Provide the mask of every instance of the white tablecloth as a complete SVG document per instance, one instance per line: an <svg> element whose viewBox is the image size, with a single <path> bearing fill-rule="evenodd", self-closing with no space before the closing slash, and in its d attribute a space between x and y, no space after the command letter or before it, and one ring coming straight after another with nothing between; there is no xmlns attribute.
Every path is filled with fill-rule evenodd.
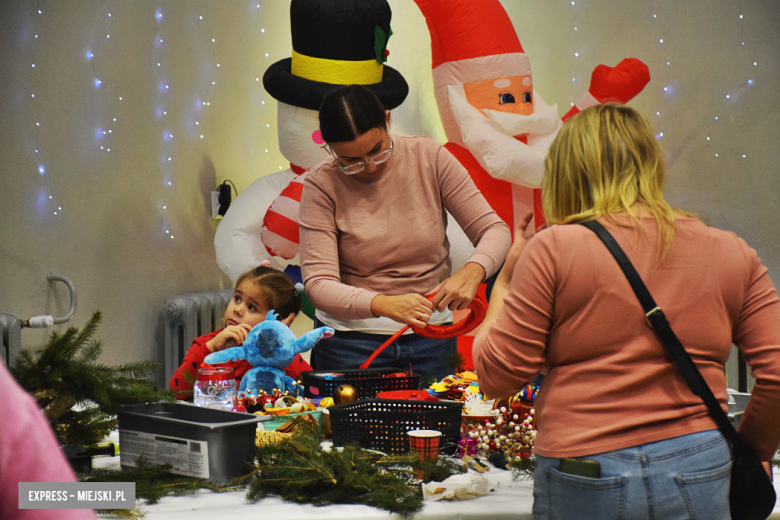
<svg viewBox="0 0 780 520"><path fill-rule="evenodd" d="M323 507L287 503L278 498L268 498L254 504L247 503L245 492L234 492L221 494L208 492L199 492L194 495L164 498L160 503L141 507L146 513L145 520L216 520L266 519L287 520L320 519L377 519L400 518L383 510L363 505L334 505ZM497 489L480 498L462 501L429 501L415 519L466 520L477 518L506 519L531 519L532 482L512 482L510 472L492 469L490 479Z"/></svg>
<svg viewBox="0 0 780 520"><path fill-rule="evenodd" d="M155 505L138 504L146 514L145 520L256 520L260 518L275 520L303 520L378 519L401 518L383 510L363 505L335 505L320 507L285 502L279 497L270 497L253 504L247 503L245 491L218 493L207 491L199 491L191 495L164 498ZM509 471L492 468L485 475L494 489L486 495L472 500L456 501L428 501L422 510L415 516L414 520L459 520L494 519L531 520L532 499L533 480L513 480ZM119 468L119 457L94 458L94 467ZM774 477L775 487L780 497L780 471L775 468ZM780 500L769 519L780 520Z"/></svg>

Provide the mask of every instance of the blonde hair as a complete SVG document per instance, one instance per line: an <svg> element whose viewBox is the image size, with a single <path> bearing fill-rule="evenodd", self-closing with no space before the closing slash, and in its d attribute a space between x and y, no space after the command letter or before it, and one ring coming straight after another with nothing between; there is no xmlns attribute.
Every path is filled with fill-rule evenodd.
<svg viewBox="0 0 780 520"><path fill-rule="evenodd" d="M658 261L662 261L669 249L674 231L674 212L662 196L666 177L666 171L661 148L647 119L633 108L616 104L603 104L591 107L576 115L564 125L552 143L545 161L545 169L542 185L544 214L548 224L567 224L593 220L603 217L617 225L636 228L638 220L632 206L638 203L652 214L658 224ZM616 213L625 213L633 219L629 225L614 218Z"/></svg>

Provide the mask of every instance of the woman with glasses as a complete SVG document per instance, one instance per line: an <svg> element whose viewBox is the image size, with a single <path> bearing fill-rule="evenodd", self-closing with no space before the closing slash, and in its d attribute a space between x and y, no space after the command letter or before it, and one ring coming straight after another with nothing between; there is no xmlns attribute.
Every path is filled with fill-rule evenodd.
<svg viewBox="0 0 780 520"><path fill-rule="evenodd" d="M369 89L355 84L332 90L324 99L319 110L320 132L332 157L310 170L305 180L300 209L300 258L306 293L317 310L315 323L335 328L335 336L321 340L311 353L312 366L317 370L357 368L373 351L404 326L451 323L453 310L464 310L474 297L479 284L495 273L503 262L511 242L509 227L498 217L474 185L464 167L437 142L427 137L390 134L390 113ZM410 332L386 348L372 363L372 367L409 367L426 377L442 378L454 372L456 361L456 338L442 340L418 337ZM457 221L476 248L461 271L452 273L447 234L447 212ZM430 301L424 296L435 293Z"/></svg>

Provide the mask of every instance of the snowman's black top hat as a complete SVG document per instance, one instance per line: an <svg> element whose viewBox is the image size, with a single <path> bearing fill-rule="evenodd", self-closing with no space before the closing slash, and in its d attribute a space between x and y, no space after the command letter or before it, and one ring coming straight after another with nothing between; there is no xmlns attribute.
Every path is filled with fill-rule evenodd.
<svg viewBox="0 0 780 520"><path fill-rule="evenodd" d="M318 111L324 95L339 86L347 84L362 84L374 92L387 110L393 109L402 103L408 93L408 85L399 72L384 64L387 56L386 46L391 33L390 27L391 9L386 0L292 0L290 10L293 51L292 57L276 62L268 68L263 77L264 88L277 100L290 105Z"/></svg>

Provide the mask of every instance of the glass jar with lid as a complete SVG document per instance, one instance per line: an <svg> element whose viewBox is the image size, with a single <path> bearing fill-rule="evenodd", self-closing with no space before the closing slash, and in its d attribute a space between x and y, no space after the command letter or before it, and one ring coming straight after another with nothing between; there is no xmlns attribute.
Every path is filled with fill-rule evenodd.
<svg viewBox="0 0 780 520"><path fill-rule="evenodd" d="M210 368L199 368L193 392L193 401L195 405L199 406L232 411L236 407L238 386L233 368L225 367L214 367Z"/></svg>

